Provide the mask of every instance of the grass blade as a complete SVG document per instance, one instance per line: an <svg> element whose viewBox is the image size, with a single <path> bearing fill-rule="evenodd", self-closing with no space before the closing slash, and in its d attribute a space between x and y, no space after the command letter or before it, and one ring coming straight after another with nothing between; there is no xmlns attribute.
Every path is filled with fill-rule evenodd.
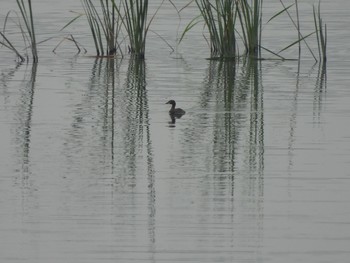
<svg viewBox="0 0 350 263"><path fill-rule="evenodd" d="M294 5L294 3L284 8L269 19L267 22L268 23L273 20L273 19L277 17L285 12Z"/></svg>
<svg viewBox="0 0 350 263"><path fill-rule="evenodd" d="M29 35L30 45L32 53L33 61L36 62L38 61L37 45L36 41L33 14L31 0L27 0L27 3L28 7L26 7L26 5L23 0L16 0L18 6L20 10L21 15L26 27L26 33ZM22 34L24 34L24 31L22 31ZM25 38L24 35L23 38Z"/></svg>
<svg viewBox="0 0 350 263"><path fill-rule="evenodd" d="M278 54L284 51L297 44L301 42L302 41L303 41L308 37L315 33L316 32L311 32L311 33L305 36L304 36L301 38L292 43L279 51L277 54Z"/></svg>

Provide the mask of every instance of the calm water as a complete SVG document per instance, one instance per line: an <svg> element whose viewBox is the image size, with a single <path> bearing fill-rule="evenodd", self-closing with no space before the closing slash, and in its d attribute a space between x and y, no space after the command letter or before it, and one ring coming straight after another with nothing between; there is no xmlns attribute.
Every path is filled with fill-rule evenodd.
<svg viewBox="0 0 350 263"><path fill-rule="evenodd" d="M39 40L54 37L39 46L40 63L17 65L12 54L4 48L0 48L0 258L1 262L269 262L346 262L350 256L350 88L350 66L348 25L349 1L322 3L329 34L328 62L325 71L314 63L308 49L303 45L304 59L298 68L297 61L274 61L227 63L208 61L208 49L202 36L202 26L196 27L178 47L176 41L186 24L197 13L196 8L190 7L183 11L180 19L169 3L165 3L151 27L175 48L175 53L154 33L149 33L145 63L128 59L99 60L89 57L94 51L85 20L81 20L63 32L57 33L74 15L68 11L81 11L80 3L73 4L67 0L57 2L54 9L43 0L35 2ZM296 34L290 26L289 18L285 17L265 25L264 46L277 51L295 40ZM88 51L87 55L75 56L75 47L70 43L64 43L55 54L51 52L61 39L71 33ZM312 30L312 0L302 4L301 20L307 33ZM163 103L174 98L180 107L186 110L186 115L174 122L168 117L169 106ZM266 0L264 11L268 19L281 8L276 3ZM2 4L1 26L8 10L17 8L13 3ZM283 55L295 59L297 50L289 50ZM310 38L310 46L316 51L315 43Z"/></svg>

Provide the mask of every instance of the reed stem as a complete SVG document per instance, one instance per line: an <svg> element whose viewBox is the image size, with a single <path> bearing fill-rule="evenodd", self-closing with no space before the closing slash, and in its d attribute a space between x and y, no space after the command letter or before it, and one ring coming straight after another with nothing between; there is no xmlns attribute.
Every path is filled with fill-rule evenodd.
<svg viewBox="0 0 350 263"><path fill-rule="evenodd" d="M247 0L240 0L239 3L238 16L240 21L243 38L243 45L244 43L246 53L250 55L250 56L259 57L260 55L261 38L262 30L261 22L262 20L262 8L263 0L252 0L249 5Z"/></svg>
<svg viewBox="0 0 350 263"><path fill-rule="evenodd" d="M324 63L327 59L326 48L327 50L327 27L325 23L323 26L323 23L321 15L321 5L319 1L318 5L318 9L316 10L314 5L313 7L313 11L315 28L317 41L319 56L320 61L324 61Z"/></svg>
<svg viewBox="0 0 350 263"><path fill-rule="evenodd" d="M26 27L27 33L29 35L30 45L32 53L33 61L36 62L38 61L37 44L36 42L35 31L34 23L31 0L27 0L27 8L24 0L16 0L18 6L20 10L21 14L22 17Z"/></svg>
<svg viewBox="0 0 350 263"><path fill-rule="evenodd" d="M97 56L114 55L119 47L118 42L118 36L121 28L121 24L120 17L115 15L115 11L113 7L115 1L111 0L99 0L100 10L96 7L92 0L82 0L82 4L84 8L87 18L95 46Z"/></svg>
<svg viewBox="0 0 350 263"><path fill-rule="evenodd" d="M236 55L236 39L235 30L237 13L236 2L229 0L217 0L213 3L209 0L196 0L196 3L204 20L204 21L209 32L210 40L211 57L230 58L234 58Z"/></svg>

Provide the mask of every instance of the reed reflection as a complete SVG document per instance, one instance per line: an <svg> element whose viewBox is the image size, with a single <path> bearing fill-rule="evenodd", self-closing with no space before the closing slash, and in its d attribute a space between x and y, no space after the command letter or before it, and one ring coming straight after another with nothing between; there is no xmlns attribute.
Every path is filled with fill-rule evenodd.
<svg viewBox="0 0 350 263"><path fill-rule="evenodd" d="M263 172L264 135L263 128L264 124L263 115L263 90L261 82L260 62L255 60L245 59L239 62L235 61L210 61L208 72L201 98L200 105L202 109L200 118L202 119L201 124L195 133L211 132L209 128L208 121L213 121L212 140L213 165L212 170L219 172L233 172L239 168L257 172L261 175ZM204 112L208 112L211 107L213 108L214 116L209 116ZM238 167L242 165L245 167Z"/></svg>
<svg viewBox="0 0 350 263"><path fill-rule="evenodd" d="M291 110L291 114L289 124L288 152L289 160L289 170L291 170L294 165L293 157L294 155L294 151L295 135L297 126L298 106L298 102L300 82L300 77L301 65L299 59L296 77L296 86L293 97ZM321 112L322 104L322 100L327 88L327 81L326 62L318 63L318 67L317 75L315 79L316 81L314 90L313 103L313 115L319 122ZM315 71L315 67L317 64L314 64L310 71L312 72L309 75Z"/></svg>
<svg viewBox="0 0 350 263"><path fill-rule="evenodd" d="M16 72L19 70L23 63L19 62L20 63L16 63L15 67L10 69L6 70L8 72L2 72L0 75L0 83L2 88L0 91L0 93L1 91L6 99L7 97L8 84L14 77Z"/></svg>
<svg viewBox="0 0 350 263"><path fill-rule="evenodd" d="M118 127L116 133L120 135L119 146L115 145L115 149L119 151L117 163L119 170L115 175L115 184L116 188L125 191L125 180L129 181L131 177L133 184L133 188L132 193L137 193L136 188L143 192L147 192L147 224L149 251L153 254L156 249L155 221L156 209L155 205L156 199L156 193L154 171L153 151L151 138L148 99L146 84L146 67L145 60L132 57L129 61L129 63L124 84L122 88L122 92L116 98L116 102L122 110L122 114L116 120ZM123 219L130 223L132 228L138 224L139 220L145 220L144 218L134 217L129 218L130 210L125 215L121 215ZM128 197L133 210L138 210L137 214L141 213L137 204L137 195L132 194ZM116 229L117 233L123 234L122 229ZM144 167L147 167L147 175L144 174ZM121 204L118 208L123 209ZM123 193L115 193L118 195ZM141 157L146 155L146 158ZM132 234L137 236L137 233Z"/></svg>
<svg viewBox="0 0 350 263"><path fill-rule="evenodd" d="M115 92L120 63L119 61L111 59L96 59L92 65L91 76L86 89L83 93L80 101L75 104L73 115L73 119L67 140L65 154L67 158L67 169L73 169L78 159L80 163L86 163L86 166L91 168L92 171L99 171L102 164L105 167L104 172L111 171L106 168L112 168L113 158L114 124L114 111L113 109Z"/></svg>
<svg viewBox="0 0 350 263"><path fill-rule="evenodd" d="M89 171L81 176L95 178L107 178L111 189L111 195L115 209L115 225L119 226L123 222L129 222L123 229L115 227L115 236L121 238L126 230L132 236L137 236L137 231L132 227L139 224L135 221L148 222L144 229L149 232L150 251L155 244L155 201L156 197L154 173L153 153L150 129L148 98L146 87L146 66L145 61L132 58L128 61L122 61L111 59L97 59L93 65L91 77L86 91L81 100L76 106L69 142L70 146L66 152L68 161L86 164L82 171ZM139 194L147 192L147 213L143 214L144 210L139 207ZM140 215L135 218L131 210ZM126 73L120 74L118 73L126 68ZM75 167L76 163L71 163L71 167ZM120 75L126 79L119 79ZM129 223L132 228L128 229Z"/></svg>
<svg viewBox="0 0 350 263"><path fill-rule="evenodd" d="M151 146L149 124L149 115L146 85L146 74L145 76L146 67L145 62L141 60L132 58L130 60L124 84L120 96L116 98L116 102L121 110L122 110L118 124L122 126L117 130L122 133L123 153L120 164L126 165L130 175L136 173L137 159L138 152L142 151L144 145L148 146L147 151L151 152Z"/></svg>
<svg viewBox="0 0 350 263"><path fill-rule="evenodd" d="M16 139L19 151L22 176L22 183L27 185L28 181L28 177L30 174L30 148L32 123L35 85L37 72L37 63L32 63L31 68L29 80L24 80L25 84L21 92L19 105L17 115L18 121L17 119L18 126L16 129Z"/></svg>
<svg viewBox="0 0 350 263"><path fill-rule="evenodd" d="M217 88L215 101L216 107L216 115L214 121L213 168L216 179L220 186L216 191L216 195L222 195L222 191L226 188L227 195L231 191L232 221L238 224L241 224L240 228L232 228L232 246L239 247L239 238L235 238L242 228L247 228L254 238L254 244L262 244L263 223L264 177L264 119L263 90L261 68L261 61L247 58L243 59L240 63L231 61L217 63L218 73L214 88ZM256 258L259 258L259 245L257 245ZM241 222L241 218L245 218L247 214L251 215Z"/></svg>
<svg viewBox="0 0 350 263"><path fill-rule="evenodd" d="M88 184L84 189L94 191L103 184L110 195L114 236L117 244L122 243L126 246L131 238L134 245L145 241L137 239L140 232L148 232L147 241L150 251L154 251L155 239L155 206L156 196L154 172L153 151L151 138L148 99L146 87L146 65L144 60L130 59L130 61L104 58L96 60L92 66L91 75L87 87L74 107L73 120L68 136L65 153L67 161L67 177L71 175L71 181L79 183L79 190L82 182ZM89 193L86 198L91 198L93 194L104 195L101 191Z"/></svg>
<svg viewBox="0 0 350 263"><path fill-rule="evenodd" d="M296 77L296 81L295 90L293 96L291 112L291 114L289 122L289 131L288 146L289 170L291 170L294 164L293 161L294 144L295 138L295 134L297 122L296 118L297 118L298 98L299 94L300 80L300 69L301 65L300 64L300 60L298 60L298 65Z"/></svg>
<svg viewBox="0 0 350 263"><path fill-rule="evenodd" d="M318 116L319 119L320 115L320 111L322 104L322 99L325 94L327 90L327 66L326 62L322 62L317 65L319 65L316 80L314 92L314 108L313 106L314 112L314 116Z"/></svg>
<svg viewBox="0 0 350 263"><path fill-rule="evenodd" d="M91 75L86 92L84 93L80 102L76 104L73 117L72 128L67 145L72 145L67 148L66 154L69 160L73 160L72 155L79 155L78 158L84 158L84 161L95 170L102 166L104 173L115 175L115 185L119 187L125 185L136 185L136 179L137 169L143 167L139 157L143 155L143 151L146 151L148 155L147 161L150 168L153 162L152 153L152 145L150 139L150 135L148 111L148 106L145 76L145 62L140 60L130 59L124 83L119 78L119 73L123 61L112 59L96 59L93 65Z"/></svg>
<svg viewBox="0 0 350 263"><path fill-rule="evenodd" d="M199 105L194 113L190 113L193 120L184 130L182 149L182 153L185 157L181 159L181 167L186 167L184 173L192 172L188 175L201 175L198 188L200 192L199 207L205 211L216 211L214 222L229 222L230 227L226 235L231 237L229 246L239 248L240 234L243 228L244 234L253 237L250 241L256 244L261 244L263 228L264 172L264 120L263 87L261 77L261 61L246 59L239 61L210 61L200 98ZM258 246L254 252L258 258L259 251Z"/></svg>

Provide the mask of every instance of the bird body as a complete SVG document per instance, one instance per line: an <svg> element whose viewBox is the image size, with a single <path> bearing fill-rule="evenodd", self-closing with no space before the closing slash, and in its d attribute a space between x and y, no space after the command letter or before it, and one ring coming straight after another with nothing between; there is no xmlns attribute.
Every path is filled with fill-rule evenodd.
<svg viewBox="0 0 350 263"><path fill-rule="evenodd" d="M178 118L179 118L186 113L185 112L183 109L179 108L175 108L176 104L177 103L173 100L169 100L166 104L171 104L172 106L170 110L169 109L169 114L174 116Z"/></svg>

